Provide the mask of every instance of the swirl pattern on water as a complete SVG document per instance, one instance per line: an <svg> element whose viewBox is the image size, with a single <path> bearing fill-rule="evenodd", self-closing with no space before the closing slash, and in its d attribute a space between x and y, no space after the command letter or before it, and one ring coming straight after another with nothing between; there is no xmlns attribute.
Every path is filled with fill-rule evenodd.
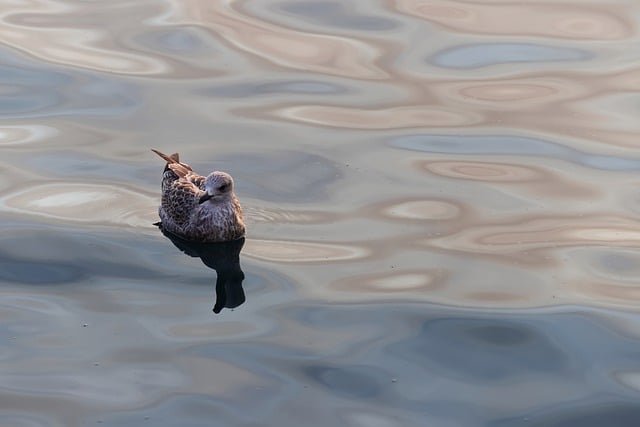
<svg viewBox="0 0 640 427"><path fill-rule="evenodd" d="M430 0L369 1L365 0L185 0L85 2L35 0L25 3L8 1L0 11L0 148L0 320L0 425L209 425L490 426L611 425L635 427L640 416L637 369L640 217L637 97L640 87L637 59L639 4L634 0L541 2ZM155 229L163 164L148 149L176 152L197 171L225 170L232 173L250 230L242 256L247 304L212 318L214 273L168 244Z"/></svg>
<svg viewBox="0 0 640 427"><path fill-rule="evenodd" d="M533 4L525 6L512 2L498 2L494 4L483 2L479 4L465 3L453 6L449 2L441 0L426 3L413 0L396 0L395 4L398 10L447 27L457 32L480 34L547 37L555 39L562 38L580 40L612 40L626 38L633 34L633 25L621 9L618 14L611 14L607 8L596 10L588 5L570 1L564 1L553 4L549 3ZM622 6L623 2L616 5Z"/></svg>

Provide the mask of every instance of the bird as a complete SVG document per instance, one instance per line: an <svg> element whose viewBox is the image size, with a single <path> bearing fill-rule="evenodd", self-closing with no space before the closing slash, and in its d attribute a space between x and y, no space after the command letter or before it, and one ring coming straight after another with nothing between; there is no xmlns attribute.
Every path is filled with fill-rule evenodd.
<svg viewBox="0 0 640 427"><path fill-rule="evenodd" d="M190 166L180 161L178 153L167 155L155 149L150 149L167 162L163 173L161 203L158 212L164 229L187 240L198 242L222 242L236 240L244 237L246 233L246 228L241 206L234 192L234 180L227 172L215 171L205 177L195 173Z"/></svg>

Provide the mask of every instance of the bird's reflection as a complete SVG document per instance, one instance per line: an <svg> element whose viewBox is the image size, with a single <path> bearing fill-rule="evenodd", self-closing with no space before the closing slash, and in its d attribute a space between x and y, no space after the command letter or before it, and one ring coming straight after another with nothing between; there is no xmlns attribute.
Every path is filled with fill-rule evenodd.
<svg viewBox="0 0 640 427"><path fill-rule="evenodd" d="M216 302L213 309L214 313L218 313L224 308L236 308L245 302L245 296L242 284L245 277L240 265L240 253L245 241L245 237L227 242L204 243L186 240L164 229L161 222L156 224L164 235L171 240L174 245L187 255L200 258L205 265L215 270L217 274L216 285Z"/></svg>

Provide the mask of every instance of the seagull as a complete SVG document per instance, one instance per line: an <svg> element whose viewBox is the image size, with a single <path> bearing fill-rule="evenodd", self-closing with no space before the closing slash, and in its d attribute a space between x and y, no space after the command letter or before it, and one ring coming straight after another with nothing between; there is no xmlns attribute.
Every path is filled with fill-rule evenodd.
<svg viewBox="0 0 640 427"><path fill-rule="evenodd" d="M190 166L179 161L179 154L175 153L169 156L157 150L151 149L167 162L163 173L161 203L159 210L162 228L187 240L198 242L222 242L235 240L244 237L246 231L241 206L233 191L233 178L226 172L215 171L204 177L194 172Z"/></svg>

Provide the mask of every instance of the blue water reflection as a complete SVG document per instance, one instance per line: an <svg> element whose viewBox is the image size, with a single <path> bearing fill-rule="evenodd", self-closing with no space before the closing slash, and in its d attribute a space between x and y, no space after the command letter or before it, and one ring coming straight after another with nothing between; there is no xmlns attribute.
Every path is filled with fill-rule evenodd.
<svg viewBox="0 0 640 427"><path fill-rule="evenodd" d="M319 25L333 27L355 30L374 31L382 31L396 28L399 24L392 20L376 16L369 16L354 12L351 8L347 6L349 2L315 1L306 1L302 2L284 2L277 5L276 8L286 13L291 14L308 22Z"/></svg>
<svg viewBox="0 0 640 427"><path fill-rule="evenodd" d="M0 313L10 319L0 337L0 346L11 349L4 374L0 372L0 395L6 402L24 394L64 400L85 423L101 421L116 426L134 426L147 419L157 425L238 425L268 419L270 424L324 426L344 423L359 425L355 420L368 419L407 425L479 425L514 426L526 419L541 425L569 426L577 420L592 423L611 417L621 426L631 426L639 407L633 403L638 394L633 375L640 373L638 359L640 315L569 307L539 310L495 310L463 309L408 302L353 304L304 303L295 298L296 281L251 263L245 264L248 303L234 312L226 311L214 322L206 318L213 296L213 281L204 265L190 263L159 237L135 237L124 233L99 236L40 230L26 231L17 223L12 226L17 232L2 237L2 248L12 247L13 255L2 252L3 282L10 290L22 285L24 291L15 297L5 296ZM23 370L37 362L42 355L70 360L52 368L41 367L37 376ZM293 408L315 408L321 401L323 410L297 411ZM59 391L60 385L77 387L63 395ZM111 396L115 388L122 389L122 397ZM76 353L75 348L90 348L90 353ZM88 410L102 400L98 412Z"/></svg>
<svg viewBox="0 0 640 427"><path fill-rule="evenodd" d="M576 0L558 2L295 0L109 2L59 0L31 3L5 2L0 18L0 289L0 426L152 426L539 427L636 427L640 418L640 316L637 312L640 256L638 122L633 115L640 86L635 66L640 2L621 5ZM216 275L199 260L182 254L155 229L163 166L148 148L179 153L197 171L225 170L233 174L249 230L238 267L227 277L243 289L215 316Z"/></svg>
<svg viewBox="0 0 640 427"><path fill-rule="evenodd" d="M141 102L139 89L133 84L117 79L78 70L66 69L62 67L46 67L33 61L22 58L5 50L0 50L0 86L5 92L0 100L0 112L4 118L37 118L57 116L117 116L131 114Z"/></svg>
<svg viewBox="0 0 640 427"><path fill-rule="evenodd" d="M428 62L441 67L461 69L470 69L502 64L515 63L573 61L584 61L592 58L593 54L588 51L578 49L549 46L526 43L485 43L459 46L440 51L429 58Z"/></svg>
<svg viewBox="0 0 640 427"><path fill-rule="evenodd" d="M182 27L171 27L173 28L154 31L146 31L135 38L137 42L146 47L166 53L186 55L193 54L202 51L206 48L209 54L211 54L210 50L211 46L207 45L203 40L199 32L196 28Z"/></svg>
<svg viewBox="0 0 640 427"><path fill-rule="evenodd" d="M425 370L436 372L441 375L466 381L482 383L503 382L512 377L516 378L528 375L552 375L567 374L569 369L578 369L574 362L573 366L561 347L553 343L546 335L539 326L503 319L444 318L425 321L419 335L396 345L391 348L391 352Z"/></svg>
<svg viewBox="0 0 640 427"><path fill-rule="evenodd" d="M249 82L234 84L227 84L223 86L213 87L198 91L199 94L210 96L234 98L253 97L264 95L291 94L316 94L320 95L327 94L342 94L347 93L350 89L338 85L320 81L307 81L302 80L298 81L269 82L263 83Z"/></svg>
<svg viewBox="0 0 640 427"><path fill-rule="evenodd" d="M626 407L638 393L616 381L616 372L637 371L640 367L637 361L639 337L616 331L613 321L640 322L639 316L589 313L583 310L561 310L530 313L467 311L432 306L386 304L375 306L304 306L285 308L277 317L317 330L341 329L344 338L315 352L304 350L306 343L299 337L275 339L285 344L206 344L192 347L189 352L208 358L238 364L272 383L269 387L281 390L278 397L267 398L274 403L283 398L291 403L307 405L306 398L321 398L328 409L346 400L362 403L371 408L382 408L410 425L447 420L452 425L515 425L523 420L552 419L558 414L567 419L584 419L580 401L612 407ZM619 418L623 426L631 425L632 417L640 409L640 405L628 407ZM322 419L310 420L311 426L338 422L328 411ZM556 409L565 405L576 407L576 412ZM307 389L310 397L296 391ZM509 418L512 413L522 414L517 418Z"/></svg>
<svg viewBox="0 0 640 427"><path fill-rule="evenodd" d="M485 156L500 155L512 155L556 158L588 167L605 170L623 171L640 170L640 160L632 157L619 157L593 154L580 151L561 144L531 137L496 135L449 135L415 134L393 137L390 141L391 146L408 150L435 153L481 155Z"/></svg>

